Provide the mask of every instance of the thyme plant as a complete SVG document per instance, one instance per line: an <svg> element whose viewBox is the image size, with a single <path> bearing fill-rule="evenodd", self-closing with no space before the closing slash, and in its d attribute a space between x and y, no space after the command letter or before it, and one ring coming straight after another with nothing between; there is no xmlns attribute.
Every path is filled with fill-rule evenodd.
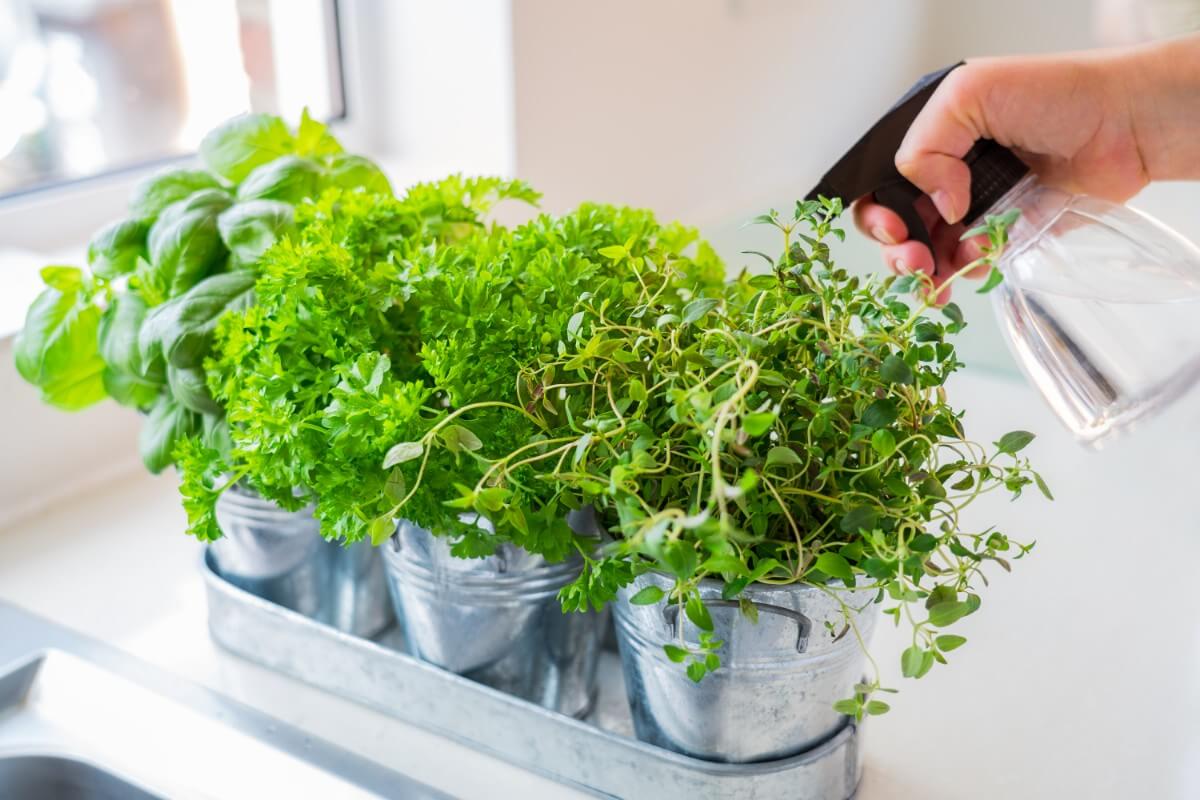
<svg viewBox="0 0 1200 800"><path fill-rule="evenodd" d="M962 512L984 494L1001 489L1016 496L1033 483L1049 498L1049 489L1020 453L1034 435L1015 430L988 447L966 437L960 412L949 403L943 384L962 365L950 340L966 323L953 303L933 315L933 288L924 277L855 278L832 262L828 239L845 235L835 225L842 204L825 199L798 203L790 220L773 212L755 221L778 229L782 248L765 275L741 274L716 296L702 287L691 293L671 262L616 242L600 251L626 289L614 296L579 295L564 337L521 366L511 402L537 423L540 434L505 454L479 460L487 465L474 484L460 483L447 505L497 518L520 510L514 488L535 479L556 489L539 494L540 511L549 517L586 504L597 508L616 539L598 554L594 542L574 538L585 569L560 595L566 610L603 606L640 571L657 568L676 579L668 594L651 585L632 598L634 603L674 602L702 632L700 646L670 645L667 652L696 681L720 664L712 620L696 588L706 577L723 581L725 599L736 599L750 583L813 585L843 602L846 624L839 634L854 633L854 611L840 599L846 587L874 587L887 615L910 626L913 640L900 659L904 676L920 678L966 640L943 630L978 608L987 563L1006 569L1030 549L994 528L968 529ZM438 421L420 439L395 445L393 459L428 461L449 421L471 429L469 405ZM994 262L1012 218L992 218L970 235L986 235L989 244L980 263L994 267L984 292L999 282ZM877 675L837 706L847 714L883 713L888 705L870 695L881 688ZM916 307L901 298L916 291Z"/></svg>

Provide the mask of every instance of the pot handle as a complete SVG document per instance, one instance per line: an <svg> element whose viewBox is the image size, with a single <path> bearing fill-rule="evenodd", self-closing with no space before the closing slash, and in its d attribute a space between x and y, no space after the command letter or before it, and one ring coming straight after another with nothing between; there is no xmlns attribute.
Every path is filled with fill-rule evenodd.
<svg viewBox="0 0 1200 800"><path fill-rule="evenodd" d="M784 617L796 623L797 631L796 652L802 654L806 652L812 628L812 621L805 615L795 610L764 603L753 603L760 614L772 614ZM663 609L663 617L672 630L675 636L679 636L680 613L678 604L668 602ZM711 608L740 608L740 602L731 600L716 599L705 601L705 605Z"/></svg>

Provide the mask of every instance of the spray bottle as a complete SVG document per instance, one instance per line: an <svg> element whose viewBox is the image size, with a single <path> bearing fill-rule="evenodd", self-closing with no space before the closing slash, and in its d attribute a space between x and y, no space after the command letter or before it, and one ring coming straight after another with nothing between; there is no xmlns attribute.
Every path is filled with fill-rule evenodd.
<svg viewBox="0 0 1200 800"><path fill-rule="evenodd" d="M1023 370L1056 413L1081 441L1097 444L1185 394L1200 381L1200 249L1163 224L1126 206L1045 186L1010 149L987 139L978 141L964 159L971 172L971 204L964 220L969 228L984 218L1017 209L1020 213L1010 229L1007 246L996 264L1005 279L993 293L995 310L1010 349ZM848 203L867 195L897 213L908 228L910 238L930 246L930 235L914 205L923 192L897 172L893 159L909 127L945 76L962 63L923 76L829 171L808 196L839 197Z"/></svg>

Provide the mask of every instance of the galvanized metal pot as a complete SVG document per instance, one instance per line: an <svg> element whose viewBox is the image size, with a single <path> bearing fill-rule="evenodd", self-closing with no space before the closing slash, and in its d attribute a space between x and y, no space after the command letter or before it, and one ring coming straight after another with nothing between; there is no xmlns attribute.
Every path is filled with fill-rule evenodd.
<svg viewBox="0 0 1200 800"><path fill-rule="evenodd" d="M556 592L578 575L581 565L577 559L554 564L514 546L503 543L491 557L463 560L452 556L449 541L411 523L401 522L388 544L383 547L389 587L411 651L419 658L503 691L571 716L584 716L594 702L596 669L606 617L603 613L562 613Z"/></svg>
<svg viewBox="0 0 1200 800"><path fill-rule="evenodd" d="M323 540L311 507L291 512L245 488L236 485L223 492L217 500L216 515L223 537L210 546L215 569L228 581L267 600L356 635L371 636L388 625L393 617L387 594L382 562L377 552L365 541L346 547Z"/></svg>
<svg viewBox="0 0 1200 800"><path fill-rule="evenodd" d="M835 640L845 621L841 605L825 592L807 585L777 586L753 584L742 593L758 608L757 624L740 612L737 602L722 601L720 580L704 580L699 588L714 621L716 638L725 643L718 652L723 666L696 684L686 674L683 665L669 661L662 648L667 643L699 643L699 632L675 604L633 605L628 600L648 584L669 590L674 580L660 573L645 573L620 592L615 608L617 637L636 733L641 740L685 754L713 761L743 763L776 759L801 753L820 744L843 728L848 719L831 709L836 700L852 696L854 685L860 680L865 656L853 632ZM838 596L851 608L866 610L851 614L865 642L869 638L878 614L873 591L839 589Z"/></svg>

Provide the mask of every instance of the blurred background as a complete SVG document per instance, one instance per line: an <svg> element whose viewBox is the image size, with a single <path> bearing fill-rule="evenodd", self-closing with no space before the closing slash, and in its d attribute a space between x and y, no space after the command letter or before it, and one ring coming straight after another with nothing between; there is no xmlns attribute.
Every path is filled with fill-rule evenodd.
<svg viewBox="0 0 1200 800"><path fill-rule="evenodd" d="M897 2L790 0L611 0L602 4L518 0L0 0L0 361L10 364L11 337L39 286L38 267L51 262L79 263L89 233L118 215L135 179L193 151L204 132L229 115L256 109L298 118L302 107L334 123L343 142L381 161L397 186L454 171L501 173L523 177L545 194L544 209L558 212L586 199L646 206L701 228L734 270L745 263L739 251L763 247L764 230L741 228L744 220L771 207L787 209L918 75L972 55L1049 51L1139 42L1200 28L1200 0L1011 0L1001 3L901 0ZM13 433L6 458L21 465L0 488L0 519L19 513L24 499L67 453L91 476L130 467L138 420L107 403L66 418L43 406L11 369L0 369L0 403L29 423ZM1017 374L984 301L969 291L958 293L970 324L960 347L970 367ZM1132 203L1200 242L1200 185L1154 185ZM879 256L871 244L851 234L840 255L843 266L865 272L880 268Z"/></svg>

